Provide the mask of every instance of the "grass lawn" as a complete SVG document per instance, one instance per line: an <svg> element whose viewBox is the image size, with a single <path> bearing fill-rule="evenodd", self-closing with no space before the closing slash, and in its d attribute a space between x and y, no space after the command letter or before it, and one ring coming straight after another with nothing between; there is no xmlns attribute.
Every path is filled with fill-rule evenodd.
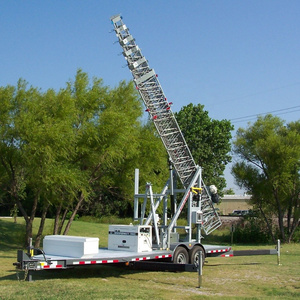
<svg viewBox="0 0 300 300"><path fill-rule="evenodd" d="M0 299L22 299L26 298L33 299L219 299L300 299L300 244L281 245L281 266L277 266L277 256L257 256L222 258L208 258L203 271L202 288L197 288L198 282L198 277L197 273L152 272L136 271L124 268L105 266L94 266L65 270L55 270L41 271L34 274L34 282L21 281L24 277L24 272L17 273L13 265L16 260L16 251L22 246L22 235L24 228L24 222L19 217L18 224L14 224L12 219L0 219ZM108 225L104 224L75 221L71 228L70 235L76 235L96 237L100 237L100 246L107 246ZM257 249L274 248L274 245L252 246L240 246L233 246L234 250L247 249ZM45 233L50 234L53 221L47 220Z"/></svg>

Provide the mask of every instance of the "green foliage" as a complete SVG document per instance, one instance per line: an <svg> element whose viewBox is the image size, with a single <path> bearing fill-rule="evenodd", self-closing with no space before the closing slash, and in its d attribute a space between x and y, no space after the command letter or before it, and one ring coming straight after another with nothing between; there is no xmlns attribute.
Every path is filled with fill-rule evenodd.
<svg viewBox="0 0 300 300"><path fill-rule="evenodd" d="M291 240L292 242L296 243L300 243L300 227L298 226L295 230L295 232Z"/></svg>
<svg viewBox="0 0 300 300"><path fill-rule="evenodd" d="M255 244L259 244L270 243L272 239L270 235L268 235L268 231L266 227L265 223L261 222L261 220L257 218L247 218L244 220L240 221L240 223L235 226L235 230L233 234L233 241L234 243Z"/></svg>
<svg viewBox="0 0 300 300"><path fill-rule="evenodd" d="M199 104L195 106L192 104L185 106L175 115L177 120L196 163L203 168L203 176L206 184L215 184L221 192L224 189L226 185L224 177L222 177L226 166L231 160L229 153L231 149L230 138L231 140L231 131L233 128L229 120L221 120L221 121L212 119L208 116L208 112L204 110L204 106Z"/></svg>
<svg viewBox="0 0 300 300"><path fill-rule="evenodd" d="M235 193L233 189L231 188L225 190L224 189L223 194L228 195L235 195Z"/></svg>
<svg viewBox="0 0 300 300"><path fill-rule="evenodd" d="M239 186L245 188L248 193L252 195L252 202L261 212L266 222L269 215L276 215L278 219L279 228L281 239L291 241L293 235L295 230L299 224L300 210L299 194L300 190L300 122L295 122L285 125L283 120L277 117L270 115L263 117L259 117L253 125L249 125L247 129L239 128L234 144L234 152L241 159L232 167L232 172ZM287 216L287 226L284 225L283 217ZM270 223L269 230L274 237L274 231L272 234Z"/></svg>
<svg viewBox="0 0 300 300"><path fill-rule="evenodd" d="M70 211L66 214L66 219L70 219L72 215L72 213L74 212ZM79 220L79 216L80 215L76 214L73 220L75 221Z"/></svg>
<svg viewBox="0 0 300 300"><path fill-rule="evenodd" d="M36 214L45 217L47 212L57 216L68 210L73 212L69 217L68 228L81 207L96 207L95 215L111 214L126 215L131 212L131 198L133 193L134 171L137 167L141 169L141 174L156 185L162 185L162 179L167 165L164 149L152 126L143 123L141 119L143 112L141 101L132 83L121 82L115 89L104 86L102 80L95 78L91 81L86 73L79 69L74 80L67 83L66 87L56 91L50 89L44 92L36 88L28 87L26 81L20 80L16 87L9 86L0 88L0 158L0 185L2 193L1 198L12 201L11 208L15 202L26 223L27 236L32 236L32 223ZM145 177L141 177L141 185L146 183ZM41 233L44 226L41 220Z"/></svg>

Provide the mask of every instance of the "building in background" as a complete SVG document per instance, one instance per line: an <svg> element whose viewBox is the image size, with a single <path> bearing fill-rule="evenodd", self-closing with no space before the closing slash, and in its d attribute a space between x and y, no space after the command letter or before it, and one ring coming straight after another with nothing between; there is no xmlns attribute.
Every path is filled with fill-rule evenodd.
<svg viewBox="0 0 300 300"><path fill-rule="evenodd" d="M219 209L220 214L227 215L231 214L235 211L240 210L238 211L243 211L253 209L253 207L250 203L251 195L247 195L245 194L243 195L224 195L220 204L215 207Z"/></svg>

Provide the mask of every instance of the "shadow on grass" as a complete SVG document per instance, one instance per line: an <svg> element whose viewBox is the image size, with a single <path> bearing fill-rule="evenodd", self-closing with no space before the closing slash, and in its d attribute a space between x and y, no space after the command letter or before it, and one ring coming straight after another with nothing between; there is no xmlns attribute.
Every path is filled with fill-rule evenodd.
<svg viewBox="0 0 300 300"><path fill-rule="evenodd" d="M226 263L210 264L205 265L204 269L205 268L211 267L226 266L240 266L255 265L261 265L264 263L260 263L254 262L252 263Z"/></svg>
<svg viewBox="0 0 300 300"><path fill-rule="evenodd" d="M35 271L31 272L32 278L35 281L55 279L83 279L93 278L108 279L112 277L116 278L121 277L124 275L132 274L144 272L145 271L133 270L123 265L121 266L97 266L81 267L77 267L72 269L48 270ZM12 273L6 276L0 277L0 281L5 280L18 280L22 281L27 279L28 273L24 271L16 270L11 270L7 272Z"/></svg>
<svg viewBox="0 0 300 300"><path fill-rule="evenodd" d="M23 224L19 224L17 223L4 221L0 219L0 250L5 251L13 249L22 248L25 243L25 225Z"/></svg>
<svg viewBox="0 0 300 300"><path fill-rule="evenodd" d="M48 270L35 271L31 272L33 281L38 281L56 279L90 279L94 278L103 279L109 279L110 277L117 278L122 278L124 275L141 273L148 272L156 272L154 271L134 270L123 265L117 266L101 266L77 267L72 269ZM0 278L0 281L5 280L10 280L15 281L17 280L22 281L27 279L28 273L24 271L16 270L10 270L8 275ZM213 268L223 266L229 266L226 264L219 263L215 264L206 264L203 269ZM263 263L234 263L228 265L232 266L260 265Z"/></svg>

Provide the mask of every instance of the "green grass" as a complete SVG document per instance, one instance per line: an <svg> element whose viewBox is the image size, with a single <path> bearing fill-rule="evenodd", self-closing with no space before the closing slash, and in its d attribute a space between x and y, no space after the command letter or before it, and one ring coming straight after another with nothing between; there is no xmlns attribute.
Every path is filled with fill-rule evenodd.
<svg viewBox="0 0 300 300"><path fill-rule="evenodd" d="M0 219L0 299L22 299L26 298L35 299L150 299L300 299L300 244L283 245L281 251L281 266L277 266L277 256L256 256L225 258L208 258L203 271L202 288L197 288L198 282L197 273L150 272L134 271L129 269L106 266L98 266L78 268L67 270L54 270L37 272L34 276L34 282L26 282L17 279L17 274L12 264L16 261L16 250L21 247L24 224L20 218L18 224L14 224L11 219ZM107 238L108 224L92 223L77 221L71 227L70 235L95 236L99 237L101 246L107 246ZM266 245L257 247L253 245L249 246L238 245L233 249L250 249L273 248L274 246ZM52 220L47 220L45 233L51 233ZM24 279L24 272L19 272L19 279ZM38 222L34 226L37 231Z"/></svg>

